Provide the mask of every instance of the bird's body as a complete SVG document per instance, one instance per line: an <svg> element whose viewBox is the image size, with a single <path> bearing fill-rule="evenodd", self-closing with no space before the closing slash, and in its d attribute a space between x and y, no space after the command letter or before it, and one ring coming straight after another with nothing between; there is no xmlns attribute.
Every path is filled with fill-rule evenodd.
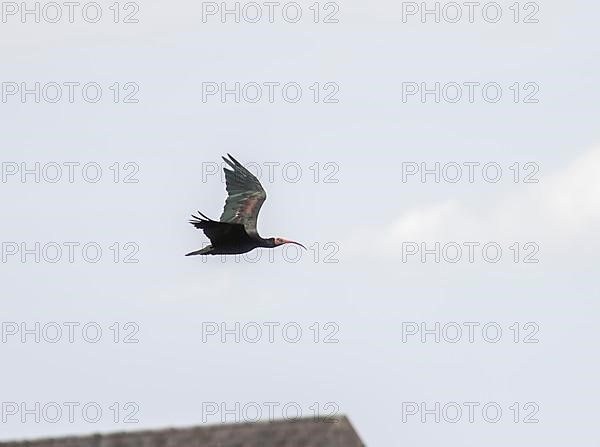
<svg viewBox="0 0 600 447"><path fill-rule="evenodd" d="M281 238L261 238L257 231L257 224L258 214L262 205L266 199L266 194L257 178L229 154L229 159L222 157L233 170L225 169L226 187L228 194L223 212L219 221L212 220L199 212L200 217L192 215L191 224L202 230L211 241L211 245L189 253L185 256L200 255L214 255L221 254L226 255L246 253L256 248L273 248L288 243L292 243L302 246L302 244Z"/></svg>
<svg viewBox="0 0 600 447"><path fill-rule="evenodd" d="M248 235L243 225L234 223L227 223L214 221L200 213L201 217L193 216L190 222L197 228L202 229L207 236L211 241L211 245L195 252L190 253L187 255L200 254L242 254L259 247L269 247L268 241L259 237L252 237Z"/></svg>

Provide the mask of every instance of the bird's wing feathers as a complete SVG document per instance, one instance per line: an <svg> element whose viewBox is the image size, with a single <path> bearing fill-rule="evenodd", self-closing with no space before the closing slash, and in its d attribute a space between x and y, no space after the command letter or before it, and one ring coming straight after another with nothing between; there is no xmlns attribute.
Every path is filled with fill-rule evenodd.
<svg viewBox="0 0 600 447"><path fill-rule="evenodd" d="M223 212L220 218L221 222L235 223L242 224L249 235L258 235L257 228L257 223L258 215L262 205L266 199L266 193L257 178L232 156L228 153L229 159L223 157L223 159L233 170L224 168L226 183L226 189L228 193Z"/></svg>
<svg viewBox="0 0 600 447"><path fill-rule="evenodd" d="M232 240L243 239L247 237L243 224L229 223L215 221L198 212L202 217L192 215L190 222L195 228L202 229L213 245L227 245Z"/></svg>

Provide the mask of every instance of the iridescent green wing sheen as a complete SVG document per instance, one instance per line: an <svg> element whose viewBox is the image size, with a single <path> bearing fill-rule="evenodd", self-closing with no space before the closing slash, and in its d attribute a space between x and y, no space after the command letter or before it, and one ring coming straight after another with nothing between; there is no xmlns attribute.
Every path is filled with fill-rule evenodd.
<svg viewBox="0 0 600 447"><path fill-rule="evenodd" d="M223 212L220 218L220 222L237 223L244 225L246 232L250 235L258 235L257 228L257 223L258 215L262 205L266 199L266 193L257 178L240 163L229 154L229 159L222 157L232 170L224 168L226 183L226 188L228 195L225 204Z"/></svg>

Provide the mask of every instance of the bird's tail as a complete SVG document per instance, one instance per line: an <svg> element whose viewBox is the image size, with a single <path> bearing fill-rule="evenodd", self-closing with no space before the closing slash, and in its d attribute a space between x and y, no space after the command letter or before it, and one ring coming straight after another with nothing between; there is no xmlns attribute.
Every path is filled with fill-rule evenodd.
<svg viewBox="0 0 600 447"><path fill-rule="evenodd" d="M185 256L201 255L205 255L212 254L213 249L212 245L209 245L204 248L186 254Z"/></svg>

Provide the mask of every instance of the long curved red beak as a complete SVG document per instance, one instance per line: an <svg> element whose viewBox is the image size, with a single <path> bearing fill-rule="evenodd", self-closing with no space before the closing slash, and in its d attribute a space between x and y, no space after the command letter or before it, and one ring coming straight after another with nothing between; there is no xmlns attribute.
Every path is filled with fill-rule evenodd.
<svg viewBox="0 0 600 447"><path fill-rule="evenodd" d="M282 237L283 243L284 244L293 244L298 245L307 250L305 246L298 242L290 240L284 239Z"/></svg>

